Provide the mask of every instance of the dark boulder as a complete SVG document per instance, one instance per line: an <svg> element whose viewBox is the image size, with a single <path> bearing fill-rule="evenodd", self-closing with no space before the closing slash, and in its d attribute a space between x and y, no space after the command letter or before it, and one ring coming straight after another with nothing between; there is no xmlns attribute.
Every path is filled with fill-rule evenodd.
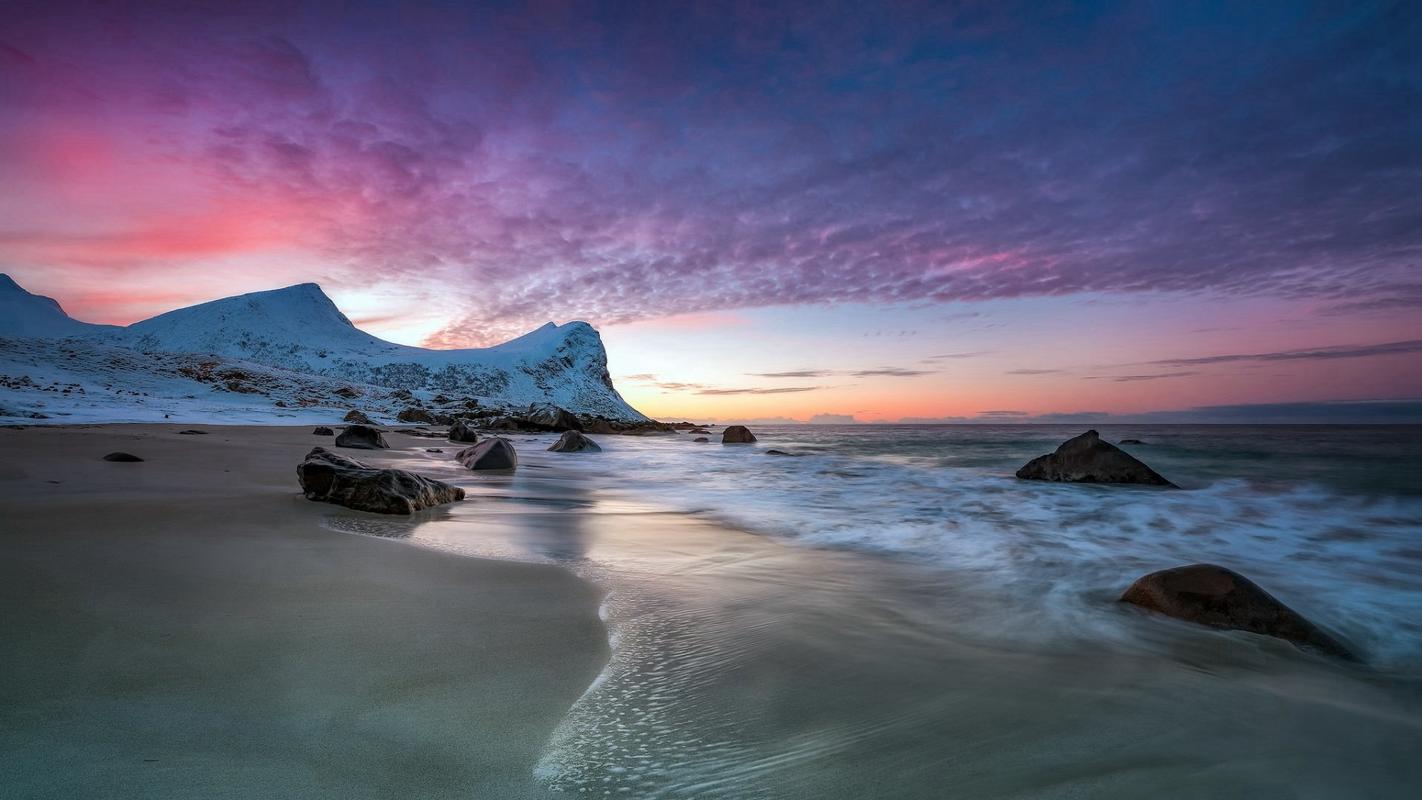
<svg viewBox="0 0 1422 800"><path fill-rule="evenodd" d="M559 432L569 430L583 431L583 426L580 420L574 415L566 410L552 404L532 405L527 412L517 418L526 429Z"/></svg>
<svg viewBox="0 0 1422 800"><path fill-rule="evenodd" d="M434 453L444 453L443 449L437 448L426 448L425 452Z"/></svg>
<svg viewBox="0 0 1422 800"><path fill-rule="evenodd" d="M407 423L432 424L437 424L434 415L429 411L423 408L412 406L404 409L397 414L397 421Z"/></svg>
<svg viewBox="0 0 1422 800"><path fill-rule="evenodd" d="M511 443L503 438L488 438L473 446L465 449L456 454L456 459L465 467L472 470L504 470L516 468L518 461L516 452Z"/></svg>
<svg viewBox="0 0 1422 800"><path fill-rule="evenodd" d="M1353 660L1357 658L1349 649L1248 579L1226 568L1208 564L1194 564L1151 573L1136 580L1121 597L1121 601L1183 620L1220 629L1239 630L1283 639L1327 654Z"/></svg>
<svg viewBox="0 0 1422 800"><path fill-rule="evenodd" d="M473 425L467 420L459 419L452 424L449 430L448 437L450 441L469 443L477 443L479 439Z"/></svg>
<svg viewBox="0 0 1422 800"><path fill-rule="evenodd" d="M102 460L113 462L121 462L126 463L143 462L144 459L135 455L124 452L112 452L103 456Z"/></svg>
<svg viewBox="0 0 1422 800"><path fill-rule="evenodd" d="M1119 444L1134 445L1143 445L1144 443L1142 440L1131 438L1120 440Z"/></svg>
<svg viewBox="0 0 1422 800"><path fill-rule="evenodd" d="M344 386L335 390L333 393L337 395L348 399L352 399L361 395L362 393L353 387L348 386Z"/></svg>
<svg viewBox="0 0 1422 800"><path fill-rule="evenodd" d="M606 418L598 417L584 421L583 428L584 432L598 434L614 434L618 432Z"/></svg>
<svg viewBox="0 0 1422 800"><path fill-rule="evenodd" d="M349 425L335 439L335 446L357 449L387 449L388 445L379 430L365 425Z"/></svg>
<svg viewBox="0 0 1422 800"><path fill-rule="evenodd" d="M318 426L312 431L313 435L318 435L329 436L334 435L334 431L332 428L325 426Z"/></svg>
<svg viewBox="0 0 1422 800"><path fill-rule="evenodd" d="M756 437L744 426L740 425L732 425L724 429L722 442L724 444L747 443L752 443L757 441Z"/></svg>
<svg viewBox="0 0 1422 800"><path fill-rule="evenodd" d="M311 500L329 502L363 511L388 514L410 514L428 507L464 499L465 493L463 489L402 470L373 468L354 459L316 447L297 468L299 482L306 497Z"/></svg>
<svg viewBox="0 0 1422 800"><path fill-rule="evenodd" d="M501 416L490 420L484 427L494 430L515 431L519 431L524 429L519 420L506 416Z"/></svg>
<svg viewBox="0 0 1422 800"><path fill-rule="evenodd" d="M709 435L710 431L703 428L698 427L687 431L688 434L695 435Z"/></svg>
<svg viewBox="0 0 1422 800"><path fill-rule="evenodd" d="M564 432L558 441L547 449L553 452L600 452L602 448L597 443L585 436L579 431L570 430Z"/></svg>
<svg viewBox="0 0 1422 800"><path fill-rule="evenodd" d="M1091 430L1064 443L1053 453L1041 456L1029 462L1015 473L1021 479L1067 482L1139 484L1174 487L1174 485L1140 461L1113 445L1100 439L1097 431Z"/></svg>
<svg viewBox="0 0 1422 800"><path fill-rule="evenodd" d="M794 454L776 449L770 449L765 451L765 455L778 456L791 456Z"/></svg>
<svg viewBox="0 0 1422 800"><path fill-rule="evenodd" d="M693 442L698 443L709 443L709 438L704 436L693 438Z"/></svg>
<svg viewBox="0 0 1422 800"><path fill-rule="evenodd" d="M343 418L344 422L366 425L374 424L371 419L361 412L357 410L351 409Z"/></svg>
<svg viewBox="0 0 1422 800"><path fill-rule="evenodd" d="M177 432L181 435L206 435L209 433L207 431L192 429L188 429Z"/></svg>

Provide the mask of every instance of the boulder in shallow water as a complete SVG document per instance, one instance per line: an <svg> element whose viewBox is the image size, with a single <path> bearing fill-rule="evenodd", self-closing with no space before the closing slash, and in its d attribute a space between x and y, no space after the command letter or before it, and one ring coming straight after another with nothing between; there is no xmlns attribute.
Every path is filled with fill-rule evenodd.
<svg viewBox="0 0 1422 800"><path fill-rule="evenodd" d="M463 489L402 470L373 468L352 458L317 447L311 451L297 469L299 482L306 497L311 500L329 502L363 511L388 514L410 514L428 507L464 499L465 493Z"/></svg>
<svg viewBox="0 0 1422 800"><path fill-rule="evenodd" d="M570 430L564 432L557 442L547 449L553 452L600 452L602 448L595 442L578 431Z"/></svg>
<svg viewBox="0 0 1422 800"><path fill-rule="evenodd" d="M1356 660L1356 656L1346 647L1248 579L1226 568L1209 564L1195 564L1155 572L1137 579L1121 597L1121 601L1183 620L1220 629L1239 630L1283 639L1305 647L1350 660Z"/></svg>
<svg viewBox="0 0 1422 800"><path fill-rule="evenodd" d="M486 439L471 447L465 449L456 454L456 459L465 467L472 470L503 470L516 468L518 462L516 452L511 443L501 438L493 437Z"/></svg>
<svg viewBox="0 0 1422 800"><path fill-rule="evenodd" d="M357 449L387 449L388 445L379 430L369 426L356 424L346 427L335 439L335 446Z"/></svg>
<svg viewBox="0 0 1422 800"><path fill-rule="evenodd" d="M1142 440L1131 438L1120 440L1120 444L1135 445L1143 445L1144 443Z"/></svg>
<svg viewBox="0 0 1422 800"><path fill-rule="evenodd" d="M756 437L744 426L740 425L732 425L724 429L722 442L723 444L746 443L753 443L757 441Z"/></svg>
<svg viewBox="0 0 1422 800"><path fill-rule="evenodd" d="M448 434L448 439L455 442L474 443L478 442L479 438L474 427L468 420L462 419L457 419L450 427Z"/></svg>
<svg viewBox="0 0 1422 800"><path fill-rule="evenodd" d="M103 456L102 460L113 462L131 463L142 462L145 459L132 454L124 452L112 452Z"/></svg>
<svg viewBox="0 0 1422 800"><path fill-rule="evenodd" d="M793 454L788 452L776 449L770 449L765 451L765 455L778 456L792 456Z"/></svg>
<svg viewBox="0 0 1422 800"><path fill-rule="evenodd" d="M404 409L397 414L397 421L406 423L435 424L436 420L434 416L429 410L415 406L411 406Z"/></svg>
<svg viewBox="0 0 1422 800"><path fill-rule="evenodd" d="M1174 487L1174 485L1142 462L1108 442L1102 441L1094 429L1063 443L1055 452L1033 459L1015 473L1021 479L1067 482L1137 484Z"/></svg>
<svg viewBox="0 0 1422 800"><path fill-rule="evenodd" d="M699 443L709 443L709 438L704 436L694 438L692 442Z"/></svg>
<svg viewBox="0 0 1422 800"><path fill-rule="evenodd" d="M334 435L334 431L332 428L325 426L318 426L312 431L313 435L320 435L329 436Z"/></svg>
<svg viewBox="0 0 1422 800"><path fill-rule="evenodd" d="M691 435L709 435L710 431L704 428L697 427L690 430L686 432Z"/></svg>
<svg viewBox="0 0 1422 800"><path fill-rule="evenodd" d="M343 417L343 421L350 423L369 425L373 424L372 420L360 411L352 409Z"/></svg>

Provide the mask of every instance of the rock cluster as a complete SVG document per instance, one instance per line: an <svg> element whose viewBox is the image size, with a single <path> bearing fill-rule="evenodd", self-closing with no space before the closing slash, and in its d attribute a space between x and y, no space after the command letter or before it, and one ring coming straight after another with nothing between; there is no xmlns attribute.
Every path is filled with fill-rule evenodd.
<svg viewBox="0 0 1422 800"><path fill-rule="evenodd" d="M298 480L307 499L333 503L358 510L386 514L410 514L428 507L464 499L464 489L402 470L374 468L349 457L316 446L297 469Z"/></svg>

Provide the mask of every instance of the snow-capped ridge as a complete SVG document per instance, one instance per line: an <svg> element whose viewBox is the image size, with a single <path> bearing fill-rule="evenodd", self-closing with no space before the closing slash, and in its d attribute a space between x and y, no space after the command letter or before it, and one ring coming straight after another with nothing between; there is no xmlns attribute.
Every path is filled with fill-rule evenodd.
<svg viewBox="0 0 1422 800"><path fill-rule="evenodd" d="M598 332L586 322L548 323L507 343L485 348L435 350L392 343L358 329L317 284L307 283L224 298L170 311L123 328L91 326L67 318L54 302L28 294L7 278L0 286L0 303L11 297L23 298L26 308L37 307L40 300L51 302L55 316L83 330L65 331L62 324L23 323L33 332L7 332L0 327L0 335L54 338L85 333L109 345L143 352L208 354L361 384L477 398L481 403L511 407L550 403L574 412L632 421L648 419L621 399L610 378L605 350Z"/></svg>
<svg viewBox="0 0 1422 800"><path fill-rule="evenodd" d="M11 337L59 338L77 336L84 336L117 329L113 326L100 325L83 322L70 317L58 302L52 298L28 292L8 275L0 272L0 336Z"/></svg>

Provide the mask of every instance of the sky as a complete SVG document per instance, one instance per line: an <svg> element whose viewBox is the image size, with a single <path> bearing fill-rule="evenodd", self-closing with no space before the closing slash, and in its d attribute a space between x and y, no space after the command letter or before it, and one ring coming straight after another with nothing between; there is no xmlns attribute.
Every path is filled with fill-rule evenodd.
<svg viewBox="0 0 1422 800"><path fill-rule="evenodd" d="M588 320L601 330L620 391L653 416L844 421L1007 419L1326 403L1422 399L1422 7L1409 2L837 3L74 2L11 0L0 18L0 269L85 321L124 324L191 303L314 280L364 329L402 343L455 347L494 344L549 321Z"/></svg>

